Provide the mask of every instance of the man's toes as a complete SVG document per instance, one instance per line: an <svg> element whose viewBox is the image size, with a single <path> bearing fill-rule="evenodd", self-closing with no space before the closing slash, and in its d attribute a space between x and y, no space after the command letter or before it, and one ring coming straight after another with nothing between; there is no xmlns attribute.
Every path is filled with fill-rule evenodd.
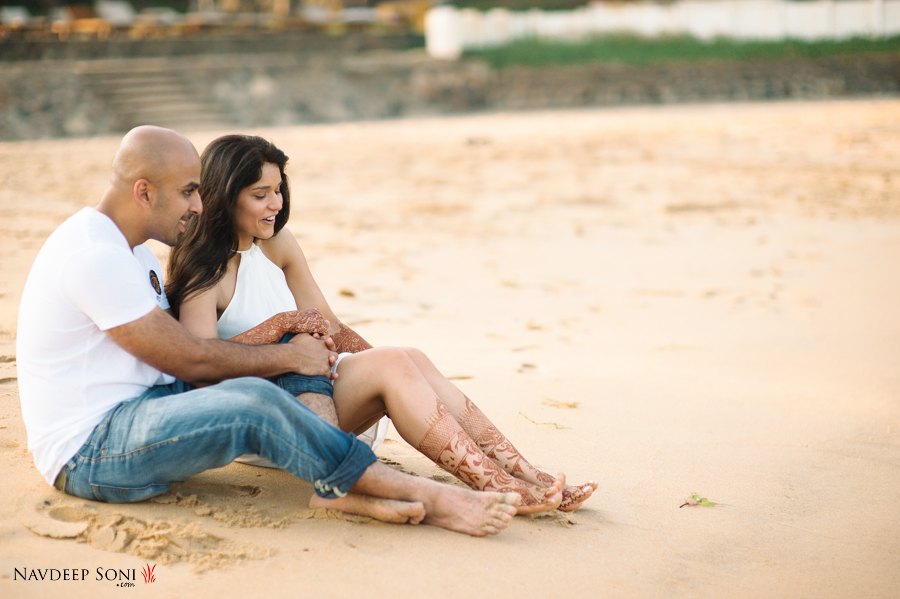
<svg viewBox="0 0 900 599"><path fill-rule="evenodd" d="M502 500L504 505L513 506L517 506L521 504L523 499L521 494L514 492L508 492L510 493L505 493Z"/></svg>
<svg viewBox="0 0 900 599"><path fill-rule="evenodd" d="M490 525L486 525L479 530L483 533L481 536L494 535L498 534L503 529L499 529Z"/></svg>

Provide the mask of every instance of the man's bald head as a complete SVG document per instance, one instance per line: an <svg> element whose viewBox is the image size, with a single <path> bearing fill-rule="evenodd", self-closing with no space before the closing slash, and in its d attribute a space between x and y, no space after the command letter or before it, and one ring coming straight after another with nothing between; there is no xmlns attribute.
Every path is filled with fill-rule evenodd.
<svg viewBox="0 0 900 599"><path fill-rule="evenodd" d="M173 245L189 220L202 211L202 204L198 193L201 169L200 158L195 148L187 138L172 130L154 126L139 126L125 135L113 160L110 186L98 205L98 210L110 217L125 235L132 247L149 239L154 239Z"/></svg>
<svg viewBox="0 0 900 599"><path fill-rule="evenodd" d="M130 188L138 179L146 179L150 181L158 181L166 179L176 169L187 161L193 161L199 159L195 148L187 138L172 130L155 126L146 125L134 128L125 135L113 160L112 186L118 188Z"/></svg>

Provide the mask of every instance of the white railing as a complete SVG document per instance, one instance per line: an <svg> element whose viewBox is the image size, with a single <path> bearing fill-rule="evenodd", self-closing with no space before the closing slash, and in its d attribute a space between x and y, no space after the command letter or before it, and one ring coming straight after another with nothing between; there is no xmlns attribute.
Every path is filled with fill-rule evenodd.
<svg viewBox="0 0 900 599"><path fill-rule="evenodd" d="M856 36L880 37L900 34L900 0L678 0L665 4L649 2L633 3L598 2L572 11L551 11L531 10L522 12L494 9L486 12L442 6L431 9L426 16L426 46L431 55L438 58L455 59L464 50L502 45L518 39L529 38L577 40L587 36L614 33L627 33L651 37L662 35L688 35L703 40L724 37L739 39L844 39Z"/></svg>

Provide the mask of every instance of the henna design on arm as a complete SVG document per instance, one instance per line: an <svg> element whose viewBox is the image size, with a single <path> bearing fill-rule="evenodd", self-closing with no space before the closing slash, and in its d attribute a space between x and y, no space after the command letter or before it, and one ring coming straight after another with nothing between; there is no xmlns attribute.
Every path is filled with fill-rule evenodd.
<svg viewBox="0 0 900 599"><path fill-rule="evenodd" d="M372 348L372 345L370 344L350 328L343 324L340 324L337 332L332 337L335 344L337 352L342 352L357 353L364 350Z"/></svg>
<svg viewBox="0 0 900 599"><path fill-rule="evenodd" d="M315 333L327 335L328 323L317 309L301 311L290 311L278 313L251 329L229 339L229 341L250 345L261 345L277 343L285 333Z"/></svg>

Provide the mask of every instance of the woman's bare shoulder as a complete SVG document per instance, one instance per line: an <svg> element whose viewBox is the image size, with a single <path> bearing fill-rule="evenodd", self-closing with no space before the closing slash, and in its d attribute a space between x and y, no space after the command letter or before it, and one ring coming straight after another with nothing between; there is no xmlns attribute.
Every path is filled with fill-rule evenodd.
<svg viewBox="0 0 900 599"><path fill-rule="evenodd" d="M274 236L266 240L261 240L259 243L261 249L268 259L283 269L288 267L297 260L305 260L299 244L292 232L285 227Z"/></svg>

